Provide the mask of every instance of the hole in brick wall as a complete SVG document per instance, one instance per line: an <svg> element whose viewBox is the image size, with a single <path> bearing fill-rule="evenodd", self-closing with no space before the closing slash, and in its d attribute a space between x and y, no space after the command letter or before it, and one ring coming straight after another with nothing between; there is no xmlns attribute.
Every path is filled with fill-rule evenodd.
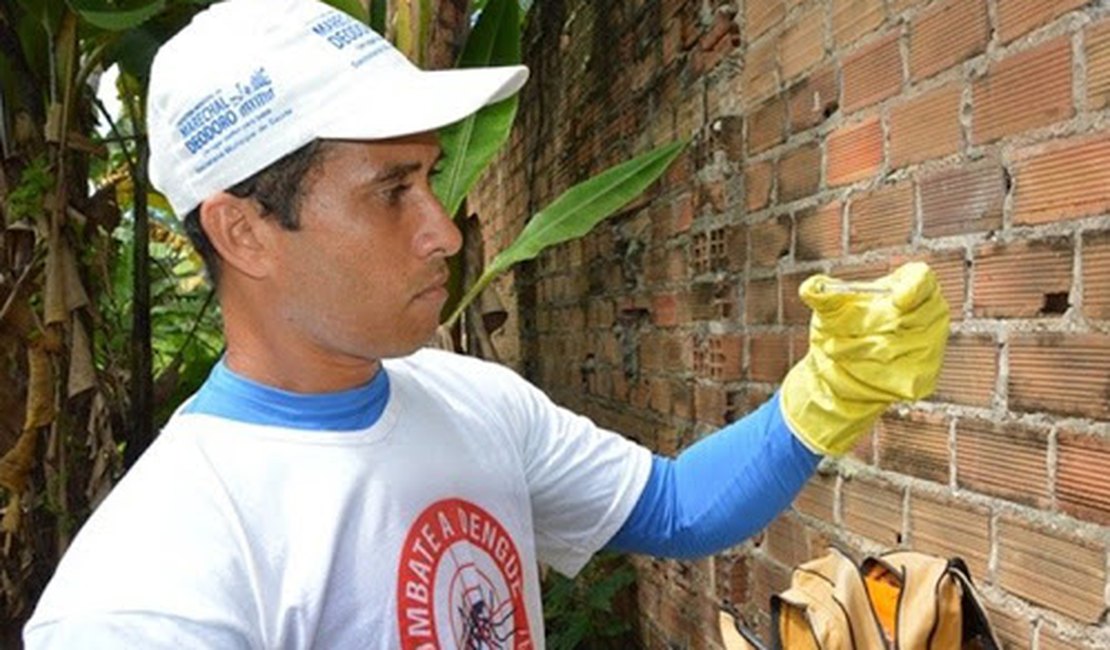
<svg viewBox="0 0 1110 650"><path fill-rule="evenodd" d="M824 108L822 114L825 119L832 117L832 115L836 113L839 108L838 102L834 100L829 102Z"/></svg>
<svg viewBox="0 0 1110 650"><path fill-rule="evenodd" d="M596 372L596 358L593 353L589 353L581 364L580 369L582 389L587 393L592 392L592 379Z"/></svg>
<svg viewBox="0 0 1110 650"><path fill-rule="evenodd" d="M1041 310L1041 314L1064 314L1069 307L1069 292L1054 292L1044 294L1044 303Z"/></svg>
<svg viewBox="0 0 1110 650"><path fill-rule="evenodd" d="M896 543L897 544L902 544L903 540L903 535L900 533L896 533L895 537Z"/></svg>
<svg viewBox="0 0 1110 650"><path fill-rule="evenodd" d="M1008 195L1013 187L1013 178L1009 170L1005 168L1002 169L1003 177L1004 189L1004 193Z"/></svg>

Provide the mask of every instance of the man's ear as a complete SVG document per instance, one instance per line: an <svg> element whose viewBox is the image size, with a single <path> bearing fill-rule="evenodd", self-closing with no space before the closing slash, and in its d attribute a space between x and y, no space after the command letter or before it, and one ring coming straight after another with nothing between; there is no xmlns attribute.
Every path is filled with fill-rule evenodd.
<svg viewBox="0 0 1110 650"><path fill-rule="evenodd" d="M274 263L274 244L271 229L277 223L264 217L258 204L250 199L237 197L227 192L221 192L205 200L202 204L200 214L201 225L224 265L226 270L232 268L251 278L260 279L268 275Z"/></svg>

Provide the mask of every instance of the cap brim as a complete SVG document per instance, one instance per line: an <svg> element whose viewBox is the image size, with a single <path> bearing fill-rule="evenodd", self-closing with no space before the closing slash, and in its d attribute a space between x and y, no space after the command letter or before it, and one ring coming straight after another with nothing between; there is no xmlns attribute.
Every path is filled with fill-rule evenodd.
<svg viewBox="0 0 1110 650"><path fill-rule="evenodd" d="M528 78L528 68L524 66L502 66L413 72L399 69L396 77L387 81L378 74L374 81L361 88L352 88L345 105L330 105L317 134L319 138L362 140L384 139L431 131L462 120L486 106L509 98L521 88ZM390 88L389 94L382 93L381 88Z"/></svg>

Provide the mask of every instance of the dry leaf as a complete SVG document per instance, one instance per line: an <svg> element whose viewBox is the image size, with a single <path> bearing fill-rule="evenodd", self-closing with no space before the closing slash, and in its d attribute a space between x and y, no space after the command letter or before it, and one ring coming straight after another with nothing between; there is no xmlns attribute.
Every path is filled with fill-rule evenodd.
<svg viewBox="0 0 1110 650"><path fill-rule="evenodd" d="M62 266L65 295L65 303L67 310L71 311L89 305L89 300L80 278L76 256L72 248L64 238L58 238L62 243Z"/></svg>
<svg viewBox="0 0 1110 650"><path fill-rule="evenodd" d="M64 255L62 240L58 233L57 228L52 228L48 240L48 251L45 269L46 273L44 292L44 315L46 324L64 323L68 318L68 309L66 309Z"/></svg>
<svg viewBox="0 0 1110 650"><path fill-rule="evenodd" d="M41 346L33 345L28 348L28 359L29 373L27 407L23 431L31 430L50 424L55 416L55 407L52 366L50 356Z"/></svg>
<svg viewBox="0 0 1110 650"><path fill-rule="evenodd" d="M34 462L37 438L37 431L31 430L24 430L17 442L0 460L0 486L6 489L14 496L21 494L26 488L27 480L32 466Z"/></svg>
<svg viewBox="0 0 1110 650"><path fill-rule="evenodd" d="M95 386L96 374L88 335L81 319L75 314L73 318L73 333L70 352L69 371L67 386L67 393L70 398Z"/></svg>
<svg viewBox="0 0 1110 650"><path fill-rule="evenodd" d="M10 497L3 517L0 521L0 530L9 534L13 534L19 530L21 522L22 516L21 498L19 493L12 493Z"/></svg>

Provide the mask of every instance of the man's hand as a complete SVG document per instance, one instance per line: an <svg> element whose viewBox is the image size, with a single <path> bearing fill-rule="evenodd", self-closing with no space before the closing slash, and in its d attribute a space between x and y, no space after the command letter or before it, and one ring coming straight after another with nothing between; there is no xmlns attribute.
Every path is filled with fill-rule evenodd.
<svg viewBox="0 0 1110 650"><path fill-rule="evenodd" d="M932 270L925 263L913 262L874 282L858 285L842 283L822 274L808 278L798 290L802 299L813 311L810 333L810 347L806 356L790 370L781 388L783 415L793 431L814 451L837 456L851 449L857 438L868 431L877 417L893 402L919 400L934 391L949 333L949 311Z"/></svg>

